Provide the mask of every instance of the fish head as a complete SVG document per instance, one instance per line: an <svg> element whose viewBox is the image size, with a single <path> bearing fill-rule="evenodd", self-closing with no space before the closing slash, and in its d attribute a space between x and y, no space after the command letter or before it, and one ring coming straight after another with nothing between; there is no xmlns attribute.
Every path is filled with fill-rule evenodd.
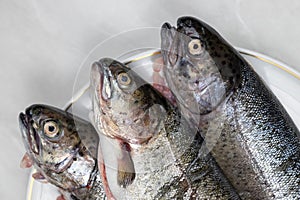
<svg viewBox="0 0 300 200"><path fill-rule="evenodd" d="M161 96L153 87L127 66L115 60L108 58L104 58L93 64L91 72L91 78L92 92L94 96L93 101L93 109L96 127L99 125L98 131L101 128L101 132L113 138L117 138L132 144L140 144L147 141L159 132L164 116L165 108L168 104L166 99Z"/></svg>
<svg viewBox="0 0 300 200"><path fill-rule="evenodd" d="M161 35L161 47L165 66L164 73L170 88L175 95L179 104L187 108L196 114L204 115L211 112L220 104L239 82L240 74L240 65L243 60L233 47L226 42L217 32L217 31L205 23L192 17L182 17L177 20L177 28L172 26L168 23L162 24Z"/></svg>
<svg viewBox="0 0 300 200"><path fill-rule="evenodd" d="M72 115L50 106L42 105L32 105L26 109L24 113L19 113L19 123L24 143L28 154L38 168L50 170L54 172L59 173L65 170L71 164L80 144L80 139L75 127L76 127L73 120Z"/></svg>

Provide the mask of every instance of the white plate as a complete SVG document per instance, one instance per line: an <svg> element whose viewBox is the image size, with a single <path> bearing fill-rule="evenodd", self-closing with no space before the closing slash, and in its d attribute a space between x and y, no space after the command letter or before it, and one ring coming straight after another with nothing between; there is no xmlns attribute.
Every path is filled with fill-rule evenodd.
<svg viewBox="0 0 300 200"><path fill-rule="evenodd" d="M279 99L286 109L296 124L299 129L300 127L300 73L294 70L286 65L267 56L247 50L238 48L241 54L251 63L255 70L269 86L274 93ZM151 59L155 56L159 56L157 49L140 50L136 50L119 57L119 59L131 66L137 68L137 72L142 71L142 74L146 80L151 81L151 75L150 73L152 69L151 65L152 63ZM56 188L49 184L43 184L36 181L30 175L28 183L27 200L55 200L59 194ZM77 92L77 93L71 102L67 103L66 109L72 110L72 112L88 120L89 111L91 107L90 99L87 90L88 86L87 86Z"/></svg>

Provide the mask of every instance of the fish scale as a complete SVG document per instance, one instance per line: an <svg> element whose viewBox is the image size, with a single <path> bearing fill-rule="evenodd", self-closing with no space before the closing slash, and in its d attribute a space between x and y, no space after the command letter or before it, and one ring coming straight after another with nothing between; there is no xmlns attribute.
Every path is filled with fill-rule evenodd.
<svg viewBox="0 0 300 200"><path fill-rule="evenodd" d="M242 83L243 87L237 90L228 103L232 104L235 110L235 115L228 116L229 121L231 120L240 125L240 133L245 139L240 142L244 143L248 150L252 155L252 159L256 162L257 167L261 172L260 178L262 182L266 182L269 186L270 190L270 197L291 199L300 197L300 160L300 148L299 139L297 136L298 130L286 111L272 92L265 86L256 73L248 68L242 68L242 77L246 77ZM230 132L230 129L225 132Z"/></svg>
<svg viewBox="0 0 300 200"><path fill-rule="evenodd" d="M95 106L93 114L96 122L95 127L103 134L109 137L113 140L127 142L130 150L126 150L125 154L131 158L117 163L118 169L116 173L129 168L134 172L135 176L132 178L132 173L122 172L122 177L118 176L108 175L108 179L122 178L119 182L123 183L125 178L131 178L126 184L121 185L116 181L111 181L112 193L116 194L125 199L240 199L239 197L220 169L212 156L206 149L203 139L196 130L192 128L186 120L181 115L178 109L147 82L143 80L140 76L123 64L113 59L104 58L94 64L91 73L92 93L93 105ZM139 130L141 126L146 132L143 134L149 139L145 141L135 130ZM115 131L106 125L111 123L118 124ZM125 84L118 78L120 74L127 77ZM127 119L132 117L141 119L137 121L130 119L130 124L121 118ZM107 86L112 95L102 95ZM137 99L134 94L144 94ZM102 119L107 124L98 123ZM126 113L120 117L119 112ZM147 121L147 123L141 124L140 121ZM132 114L132 108L134 108L135 114ZM121 153L121 158L125 157ZM109 157L112 155L103 155ZM131 126L129 130L127 126Z"/></svg>
<svg viewBox="0 0 300 200"><path fill-rule="evenodd" d="M247 62L217 31L207 24L193 17L182 17L177 20L177 29L166 22L162 27L161 34L162 40L161 45L164 62L164 74L166 81L174 95L184 117L188 119L194 127L198 127L214 157L226 176L243 199L300 199L300 148L299 131L284 108L276 97ZM191 41L202 44L190 50L188 45ZM188 90L192 86L197 89ZM176 43L175 53L173 47ZM213 80L212 83L206 80Z"/></svg>

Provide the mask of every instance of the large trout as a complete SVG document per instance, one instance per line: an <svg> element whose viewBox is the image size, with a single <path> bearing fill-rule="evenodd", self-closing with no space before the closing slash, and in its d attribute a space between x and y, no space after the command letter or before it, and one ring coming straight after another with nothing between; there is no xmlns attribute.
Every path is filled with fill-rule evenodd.
<svg viewBox="0 0 300 200"><path fill-rule="evenodd" d="M166 23L162 26L161 35L161 45L164 62L164 74L166 81L171 89L184 116L195 126L200 128L202 136L206 138L206 142L214 157L242 198L247 199L300 199L300 150L299 131L280 102L256 73L251 66L217 31L207 24L192 17L180 17L177 22L177 28Z"/></svg>

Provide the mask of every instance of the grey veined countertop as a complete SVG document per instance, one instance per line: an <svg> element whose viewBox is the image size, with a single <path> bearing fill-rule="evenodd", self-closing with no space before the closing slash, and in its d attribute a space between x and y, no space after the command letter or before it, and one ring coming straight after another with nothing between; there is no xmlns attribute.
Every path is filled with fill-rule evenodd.
<svg viewBox="0 0 300 200"><path fill-rule="evenodd" d="M137 1L118 1L114 0L104 1L81 1L77 0L67 1L3 0L0 3L0 67L1 71L0 76L1 105L0 148L1 163L0 168L0 199L13 200L25 199L29 170L19 169L19 163L25 151L22 143L17 120L18 113L33 103L44 103L62 107L71 99L76 74L81 64L92 49L98 44L113 35L136 28L149 27L160 27L165 20L173 24L179 16L190 15L200 18L215 27L233 45L262 53L279 60L300 71L300 25L300 1L294 0L289 1L273 0L256 1L230 0L225 1L215 0L175 1L155 1L151 0Z"/></svg>

